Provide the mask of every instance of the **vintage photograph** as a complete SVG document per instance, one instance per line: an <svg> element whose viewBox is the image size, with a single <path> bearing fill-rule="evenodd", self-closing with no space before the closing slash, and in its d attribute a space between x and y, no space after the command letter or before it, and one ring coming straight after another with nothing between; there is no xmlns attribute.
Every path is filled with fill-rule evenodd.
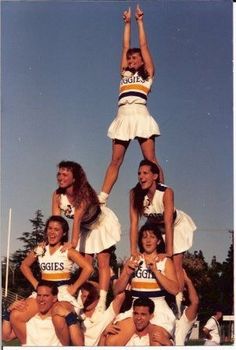
<svg viewBox="0 0 236 350"><path fill-rule="evenodd" d="M233 2L229 0L143 0L139 1L93 0L1 0L1 261L2 283L2 347L101 346L217 346L234 345L234 253L233 118Z"/></svg>

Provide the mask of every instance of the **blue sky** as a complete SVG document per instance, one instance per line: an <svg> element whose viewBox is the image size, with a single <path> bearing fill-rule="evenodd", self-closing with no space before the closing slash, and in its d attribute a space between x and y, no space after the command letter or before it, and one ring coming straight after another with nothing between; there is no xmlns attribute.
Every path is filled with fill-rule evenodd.
<svg viewBox="0 0 236 350"><path fill-rule="evenodd" d="M2 200L1 207L2 255L6 255L8 211L12 207L11 253L21 246L16 237L31 229L30 220L37 209L41 209L46 219L51 213L51 194L56 187L57 164L63 159L78 161L83 166L92 185L99 192L105 171L111 156L111 140L106 136L108 127L116 114L119 79L119 68L123 25L122 12L130 5L133 11L136 5L135 1L63 1L1 1L2 27L1 35L2 57L1 63L2 105L1 127L2 135ZM224 1L154 0L139 2L144 11L145 26L156 69L156 77L148 102L148 108L159 124L162 135L156 140L156 152L165 173L165 183L174 188L176 207L185 211L194 219L198 228L195 233L192 251L201 249L208 261L215 255L220 262L225 259L232 238L228 231L233 229L233 146L232 1ZM109 207L115 211L122 225L122 238L117 247L117 256L121 258L129 254L129 228L128 193L137 182L137 168L142 155L135 140L129 147L117 182L109 198ZM132 46L138 46L136 24L132 22Z"/></svg>

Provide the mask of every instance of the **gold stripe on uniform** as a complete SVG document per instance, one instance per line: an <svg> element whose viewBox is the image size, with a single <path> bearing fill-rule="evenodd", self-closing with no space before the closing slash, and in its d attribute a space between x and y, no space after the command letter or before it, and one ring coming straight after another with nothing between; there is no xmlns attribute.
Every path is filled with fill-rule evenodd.
<svg viewBox="0 0 236 350"><path fill-rule="evenodd" d="M154 282L134 282L134 281L131 283L131 287L137 289L150 289L148 290L158 289L156 288L160 289L160 287L158 283Z"/></svg>
<svg viewBox="0 0 236 350"><path fill-rule="evenodd" d="M146 87L142 85L138 84L128 84L130 85L125 85L120 88L120 92L123 92L129 90L140 90L146 93L150 92L149 91L149 88Z"/></svg>
<svg viewBox="0 0 236 350"><path fill-rule="evenodd" d="M42 279L45 280L49 280L53 281L60 280L65 280L70 279L71 275L70 273L66 272L62 273L42 273Z"/></svg>

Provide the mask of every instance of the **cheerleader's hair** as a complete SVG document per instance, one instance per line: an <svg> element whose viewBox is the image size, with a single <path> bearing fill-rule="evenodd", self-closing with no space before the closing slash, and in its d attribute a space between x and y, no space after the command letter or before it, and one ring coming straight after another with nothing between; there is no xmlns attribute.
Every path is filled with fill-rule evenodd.
<svg viewBox="0 0 236 350"><path fill-rule="evenodd" d="M77 207L83 202L87 203L88 205L90 204L99 205L99 201L97 195L95 191L89 183L87 179L87 177L81 165L73 161L62 161L58 164L58 168L64 168L68 169L72 172L74 180L73 187L73 191L75 198L75 207ZM56 191L58 194L65 193L65 189L59 188Z"/></svg>
<svg viewBox="0 0 236 350"><path fill-rule="evenodd" d="M157 174L159 177L159 174L160 172L158 167L156 163L153 162L148 160L149 159L145 159L141 161L139 165L139 169L142 166L149 166L151 171L153 174Z"/></svg>
<svg viewBox="0 0 236 350"><path fill-rule="evenodd" d="M99 292L97 288L91 283L88 281L84 283L80 288L82 291L83 289L86 290L88 293L88 295L84 303L84 309L87 310L85 309L95 301L99 299Z"/></svg>
<svg viewBox="0 0 236 350"><path fill-rule="evenodd" d="M156 237L159 242L156 248L157 253L165 253L165 245L161 232L159 228L156 224L146 223L140 229L138 235L138 246L141 253L145 252L144 251L142 241L143 236L144 232L149 231L151 231Z"/></svg>
<svg viewBox="0 0 236 350"><path fill-rule="evenodd" d="M142 216L143 212L143 202L144 198L148 191L149 190L142 190L140 183L137 183L135 187L132 190L131 188L131 192L133 195L133 203L134 207L137 211L140 217ZM158 175L158 180L157 178L156 184L158 184L159 180L159 174L160 172L158 166L154 163L146 159L145 159L141 161L139 165L139 168L143 166L149 166L152 173Z"/></svg>

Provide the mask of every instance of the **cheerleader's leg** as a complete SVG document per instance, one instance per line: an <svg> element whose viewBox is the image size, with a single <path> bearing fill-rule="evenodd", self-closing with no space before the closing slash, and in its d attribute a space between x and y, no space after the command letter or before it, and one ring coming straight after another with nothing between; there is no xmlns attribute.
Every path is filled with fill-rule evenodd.
<svg viewBox="0 0 236 350"><path fill-rule="evenodd" d="M104 312L106 308L106 304L107 294L110 282L110 255L109 249L107 249L97 254L98 263L99 275L99 288L100 290L99 295L100 293L99 301L97 305L94 313L92 316L91 320L94 322L102 317L102 313Z"/></svg>
<svg viewBox="0 0 236 350"><path fill-rule="evenodd" d="M124 156L129 144L129 141L113 140L112 147L112 158L110 163L107 169L102 187L102 191L101 192L98 196L99 199L101 204L105 204L104 199L106 200L108 196L111 191L113 186L118 178L119 170L124 158Z"/></svg>
<svg viewBox="0 0 236 350"><path fill-rule="evenodd" d="M183 258L184 254L182 253L178 254L175 254L173 257L173 261L176 271L176 273L179 285L179 292L176 296L176 302L178 314L177 317L180 318L181 316L181 308L183 297L184 281L183 262Z"/></svg>

